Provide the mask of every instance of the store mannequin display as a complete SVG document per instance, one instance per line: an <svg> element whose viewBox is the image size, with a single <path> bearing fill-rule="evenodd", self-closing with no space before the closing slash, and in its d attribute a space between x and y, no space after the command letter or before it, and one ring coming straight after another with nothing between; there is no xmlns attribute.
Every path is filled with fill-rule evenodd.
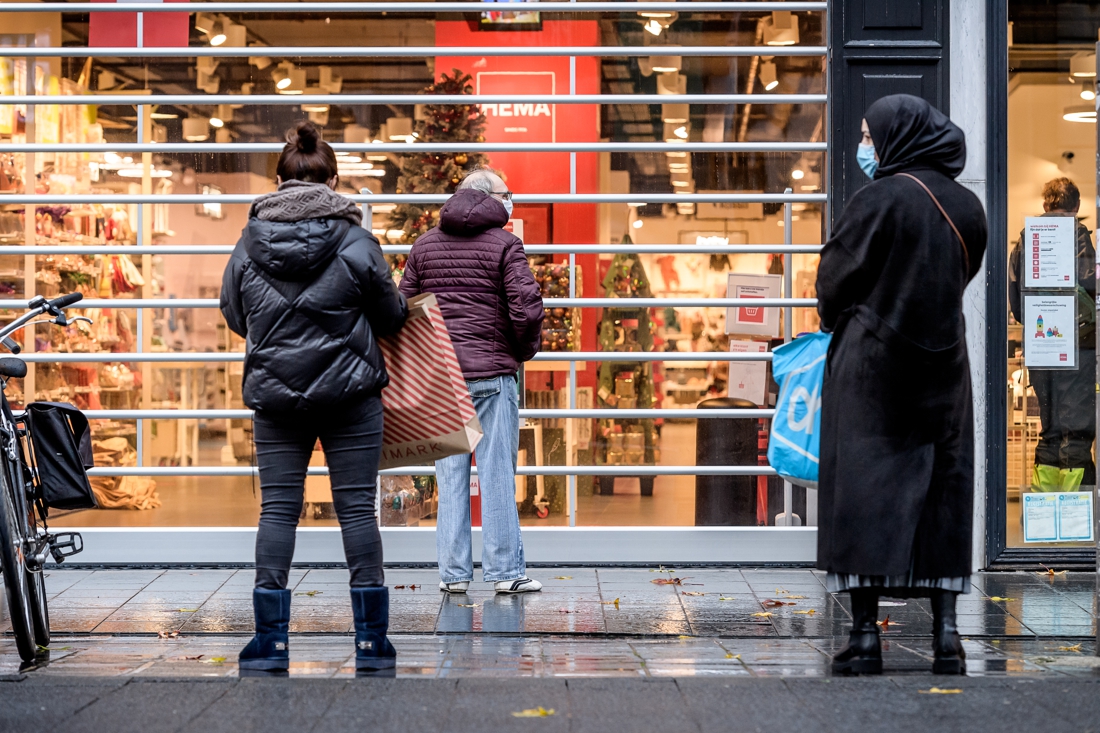
<svg viewBox="0 0 1100 733"><path fill-rule="evenodd" d="M962 306L964 289L981 268L988 228L980 200L955 181L967 161L963 131L923 100L909 95L890 95L875 102L866 112L858 163L873 181L857 192L840 217L822 253L817 283L822 330L833 332L822 391L817 567L826 571L829 591L850 593L854 623L847 646L834 657L833 671L840 674L880 674L883 666L877 621L879 596L932 598L934 614L934 673L963 674L965 657L955 622L955 597L969 591L972 556L974 474L973 405Z"/></svg>
<svg viewBox="0 0 1100 733"><path fill-rule="evenodd" d="M1077 370L1027 370L1027 377L1038 401L1041 429L1034 456L1032 491L1092 490L1096 483L1096 468L1092 453L1096 434L1095 392L1096 358L1096 320L1080 318L1082 305L1086 316L1096 296L1096 255L1090 230L1078 219L1076 225L1075 252L1079 310L1077 329ZM1070 179L1062 177L1047 182L1042 189L1044 217L1076 217L1080 208L1080 191ZM1017 322L1023 323L1022 252L1024 232L1010 253L1009 274L1009 308Z"/></svg>
<svg viewBox="0 0 1100 733"><path fill-rule="evenodd" d="M408 315L405 299L398 293L377 240L362 225L362 209L334 191L338 182L336 155L312 123L303 121L290 131L277 168L278 189L253 201L248 222L224 273L220 307L230 329L247 340L242 394L246 405L256 411L253 420L262 502L256 545L256 586L253 593L256 635L238 656L241 675L288 674L291 593L286 587L294 550L296 529L303 505L307 467L318 438L324 450L349 570L358 676L394 676L397 654L388 639L389 599L382 568L382 548L375 513L382 434L381 391L389 382L377 339L400 331Z"/></svg>

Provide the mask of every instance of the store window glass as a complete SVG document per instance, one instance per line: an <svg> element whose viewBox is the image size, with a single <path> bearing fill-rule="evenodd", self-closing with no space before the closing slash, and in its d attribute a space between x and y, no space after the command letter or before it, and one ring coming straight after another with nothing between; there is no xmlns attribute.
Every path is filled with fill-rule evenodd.
<svg viewBox="0 0 1100 733"><path fill-rule="evenodd" d="M1041 3L1009 2L1008 192L1009 312L1007 469L1008 483L1007 546L1073 546L1090 536L1096 479L1096 242L1097 210L1096 45L1100 23L1100 8L1090 2Z"/></svg>
<svg viewBox="0 0 1100 733"><path fill-rule="evenodd" d="M524 471L572 465L601 468L599 476L522 475L515 493L524 525L685 525L699 524L695 475L653 475L653 467L693 467L697 459L697 419L683 413L713 398L738 398L759 409L775 404L767 361L727 361L708 354L767 353L788 335L817 329L814 308L724 308L704 301L724 297L812 297L824 222L824 53L790 54L802 46L825 46L824 12L674 13L492 13L483 17L392 13L385 15L151 14L160 45L318 47L369 38L392 47L438 48L432 56L273 56L136 58L0 56L0 95L238 94L243 104L122 104L0 106L0 193L203 195L201 203L0 205L0 297L15 301L78 290L110 307L84 308L94 324L62 330L29 329L20 336L26 352L39 354L28 377L8 385L12 400L61 399L95 412L98 466L173 469L149 476L99 476L94 480L104 508L56 518L57 525L248 526L259 516L249 419L196 411L245 410L240 391L244 342L228 330L216 307L224 264L248 216L248 205L228 197L272 191L276 152L213 149L211 143L281 143L283 132L304 116L321 126L328 141L379 148L340 152L340 192L449 193L464 173L481 164L498 169L516 194L615 194L639 197L614 203L516 203L510 226L527 245L531 269L546 298L618 298L622 307L547 307L540 357L522 372L523 408L534 412L521 430L519 462ZM119 14L5 14L0 47L127 45ZM649 99L605 104L362 104L342 102L272 105L247 104L250 94L419 94L632 94ZM767 476L737 479L741 508L724 511L718 524L772 525L788 504L801 524L814 523L815 497ZM435 224L438 207L380 202L370 207L370 228L387 249L395 278L401 278L405 247ZM434 481L428 476L387 476L382 484L382 520L387 527L434 524ZM553 57L476 55L461 48L649 46L651 55ZM805 200L793 203L648 201L648 195L781 194L788 189ZM308 478L304 524L335 525L326 478ZM676 417L546 417L545 410L679 410ZM762 465L768 420L752 420L759 449L718 457L720 464ZM748 103L661 103L662 95L749 94ZM676 47L763 47L772 53L744 56L677 54ZM16 152L15 144L105 145L93 152ZM461 143L543 144L538 152L462 149ZM134 410L188 410L186 419L125 417ZM110 144L164 144L163 152L110 151ZM639 143L635 150L589 151L584 144ZM804 245L794 254L759 252L762 245ZM740 149L685 149L684 144L742 143ZM162 247L128 254L103 253L114 245ZM819 95L812 101L770 102L775 95ZM570 361L572 352L608 352L607 358ZM669 306L629 305L636 298L667 298ZM443 152L417 149L426 143L460 144ZM690 360L659 357L670 352L700 355ZM131 300L157 300L154 307L127 306Z"/></svg>

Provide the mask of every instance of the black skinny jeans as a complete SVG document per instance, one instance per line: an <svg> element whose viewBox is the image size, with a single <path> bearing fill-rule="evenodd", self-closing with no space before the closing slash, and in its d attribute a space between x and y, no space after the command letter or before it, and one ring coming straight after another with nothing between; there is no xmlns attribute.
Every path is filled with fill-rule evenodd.
<svg viewBox="0 0 1100 733"><path fill-rule="evenodd" d="M375 587L384 585L382 546L375 515L375 503L383 424L381 399L373 396L350 416L316 416L255 414L254 432L262 495L262 501L256 547L256 588L273 590L285 589L294 551L296 529L303 506L305 475L316 441L320 439L328 466L335 508L342 532L343 545L351 576L350 587Z"/></svg>

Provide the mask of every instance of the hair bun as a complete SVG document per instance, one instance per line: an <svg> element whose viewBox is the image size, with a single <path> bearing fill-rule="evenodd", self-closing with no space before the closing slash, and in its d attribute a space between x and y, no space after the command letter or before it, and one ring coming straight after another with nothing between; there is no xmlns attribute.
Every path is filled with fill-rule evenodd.
<svg viewBox="0 0 1100 733"><path fill-rule="evenodd" d="M322 140L321 132L312 121L304 120L297 124L296 128L288 131L287 142L292 145L299 151L303 153L311 153L315 151Z"/></svg>

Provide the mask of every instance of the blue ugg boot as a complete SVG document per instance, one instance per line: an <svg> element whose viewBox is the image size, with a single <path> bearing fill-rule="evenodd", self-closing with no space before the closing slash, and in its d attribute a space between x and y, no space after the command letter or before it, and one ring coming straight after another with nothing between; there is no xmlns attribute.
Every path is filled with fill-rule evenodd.
<svg viewBox="0 0 1100 733"><path fill-rule="evenodd" d="M244 673L248 671L270 674L286 673L289 665L289 652L288 633L290 614L291 590L279 590L253 589L253 600L256 630L256 634L239 655L239 669Z"/></svg>
<svg viewBox="0 0 1100 733"><path fill-rule="evenodd" d="M356 634L356 668L358 677L396 677L396 651L386 636L388 628L389 608L388 587L351 588L352 607Z"/></svg>

